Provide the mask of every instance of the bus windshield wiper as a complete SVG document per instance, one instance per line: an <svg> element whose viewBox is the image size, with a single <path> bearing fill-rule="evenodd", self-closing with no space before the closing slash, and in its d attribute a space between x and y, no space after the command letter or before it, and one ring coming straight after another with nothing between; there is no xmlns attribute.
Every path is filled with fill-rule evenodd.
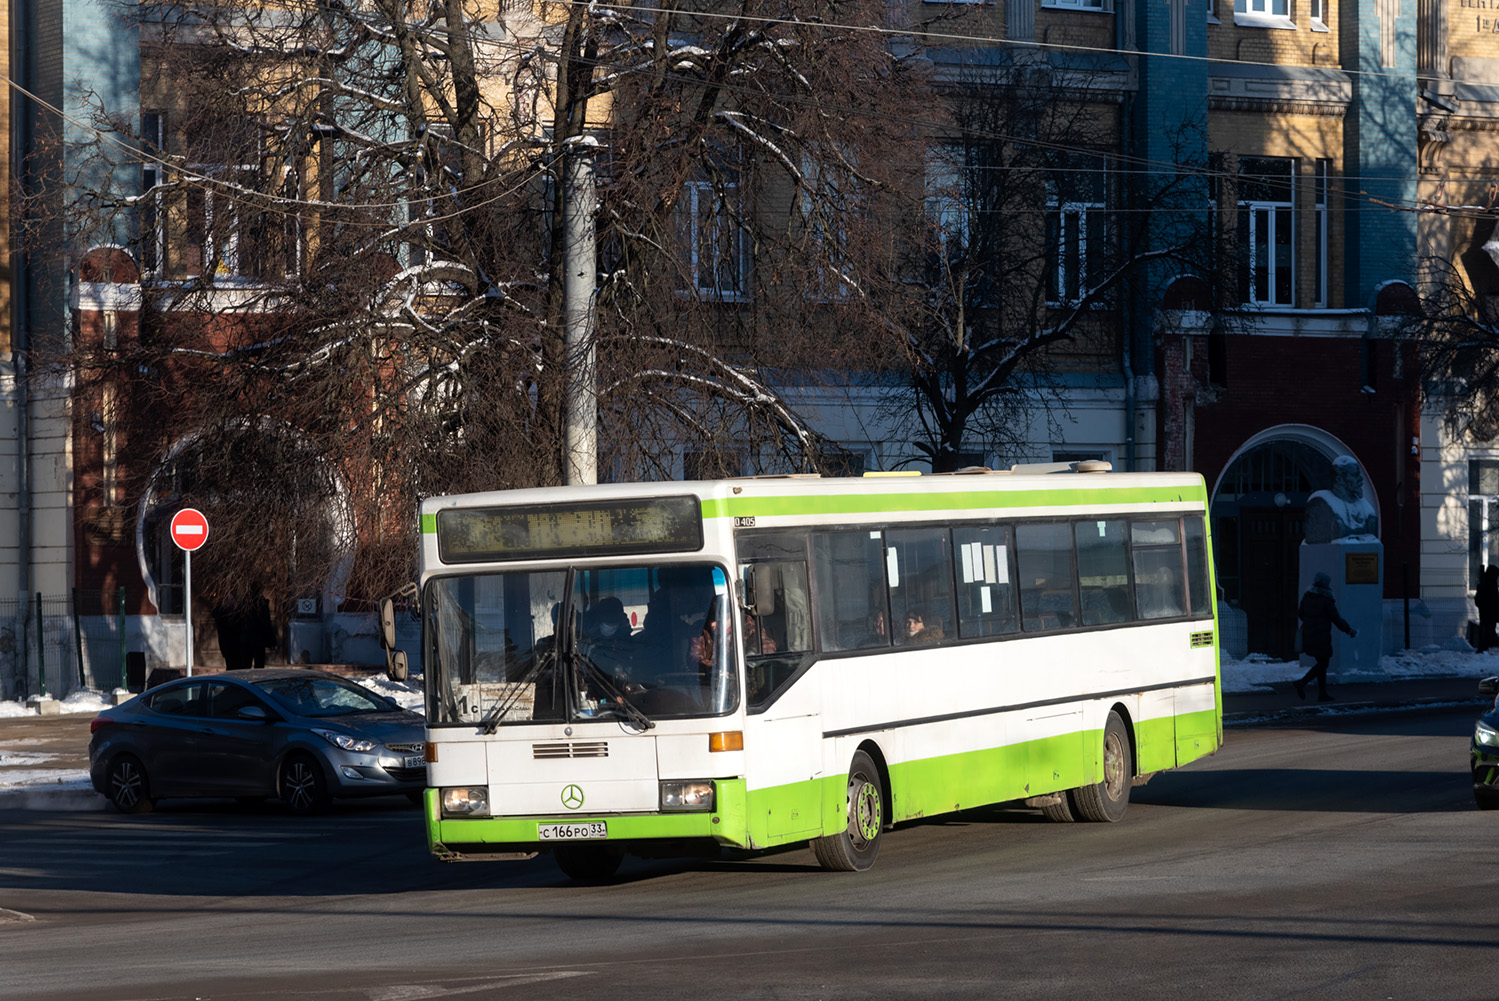
<svg viewBox="0 0 1499 1001"><path fill-rule="evenodd" d="M538 656L522 678L513 684L513 688L505 698L499 699L480 722L480 731L486 735L495 733L500 721L508 710L515 705L527 684L534 682L544 668L555 659L555 650L549 650Z"/></svg>
<svg viewBox="0 0 1499 1001"><path fill-rule="evenodd" d="M613 680L590 658L580 650L575 653L576 662L587 668L604 692L613 701L599 706L601 710L607 709L624 716L644 729L654 728L656 723L630 702L615 684Z"/></svg>

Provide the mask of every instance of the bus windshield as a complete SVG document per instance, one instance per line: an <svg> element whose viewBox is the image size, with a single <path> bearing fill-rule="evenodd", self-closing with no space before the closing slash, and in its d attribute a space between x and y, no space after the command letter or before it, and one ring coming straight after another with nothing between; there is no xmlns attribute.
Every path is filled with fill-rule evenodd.
<svg viewBox="0 0 1499 1001"><path fill-rule="evenodd" d="M424 593L431 724L477 724L488 730L504 725L616 718L647 728L657 719L723 715L739 707L738 673L728 647L731 635L728 579L724 569L708 564L674 564L454 575L431 579Z"/></svg>

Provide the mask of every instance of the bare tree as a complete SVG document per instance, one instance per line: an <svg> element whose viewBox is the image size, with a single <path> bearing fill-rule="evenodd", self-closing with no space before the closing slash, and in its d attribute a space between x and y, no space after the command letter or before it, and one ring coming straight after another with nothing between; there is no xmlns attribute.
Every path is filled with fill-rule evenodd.
<svg viewBox="0 0 1499 1001"><path fill-rule="evenodd" d="M1101 67L1060 70L1036 60L969 65L946 90L948 120L928 164L923 239L907 241L887 288L886 333L905 357L906 390L895 406L910 417L916 446L939 472L960 466L966 446L978 439L998 454L1017 454L1032 437L1036 415L1052 422L1061 397L1054 391L1056 376L1069 369L1092 371L1117 367L1128 315L1167 274L1161 263L1204 276L1214 273L1205 157L1190 155L1192 126L1182 126L1175 163L1147 164L1119 156L1122 128Z"/></svg>
<svg viewBox="0 0 1499 1001"><path fill-rule="evenodd" d="M1401 333L1416 338L1422 358L1423 390L1430 404L1444 411L1457 432L1489 442L1499 437L1499 189L1490 185L1484 205L1429 205L1424 211L1448 216L1454 238L1452 256L1430 257L1422 262L1417 293L1420 305L1419 316L1406 318Z"/></svg>
<svg viewBox="0 0 1499 1001"><path fill-rule="evenodd" d="M681 443L743 450L747 461L777 468L815 466L827 446L776 390L776 371L860 347L856 321L824 322L879 256L856 224L825 223L892 188L892 165L910 161L919 71L891 55L880 33L821 23L825 8L808 0L742 1L706 12L570 4L504 4L500 22L457 0L412 5L376 0L261 5L230 1L130 7L142 30L142 121L98 120L96 183L72 204L78 243L129 224L145 297L139 338L78 338L71 361L85 392L111 391L122 443L122 484L131 498L168 497L211 509L219 537L234 540L213 587L232 591L257 578L289 594L339 578L347 592L375 596L411 577L416 499L424 494L558 483L567 357L560 332L562 263L595 271L602 463L611 478L670 476ZM591 143L599 176L598 261L575 261L555 221L565 198L564 162ZM838 5L839 25L880 23L883 6L868 0ZM809 281L838 286L809 302Z"/></svg>

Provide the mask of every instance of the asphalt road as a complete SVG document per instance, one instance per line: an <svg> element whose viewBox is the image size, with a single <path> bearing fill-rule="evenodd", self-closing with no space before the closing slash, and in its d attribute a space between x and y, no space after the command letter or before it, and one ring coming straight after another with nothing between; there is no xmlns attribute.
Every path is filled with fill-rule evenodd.
<svg viewBox="0 0 1499 1001"><path fill-rule="evenodd" d="M14 812L0 819L0 905L35 919L0 921L0 998L126 1001L145 998L405 1001L461 995L477 999L762 998L1491 998L1499 940L1495 903L1495 815L1474 809L1464 764L1473 713L1449 712L1324 723L1320 728L1233 731L1220 754L1139 787L1120 825L1051 825L1032 809L992 809L902 827L886 835L877 867L864 874L823 874L805 848L713 863L628 861L614 886L586 886L566 880L549 861L443 865L426 855L417 812L398 801L346 805L312 821L291 818L272 805L184 804L134 819L107 813Z"/></svg>

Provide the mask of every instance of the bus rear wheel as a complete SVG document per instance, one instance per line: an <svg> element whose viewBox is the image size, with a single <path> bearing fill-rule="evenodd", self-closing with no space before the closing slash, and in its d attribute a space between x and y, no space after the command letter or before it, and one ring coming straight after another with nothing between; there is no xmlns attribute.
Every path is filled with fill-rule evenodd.
<svg viewBox="0 0 1499 1001"><path fill-rule="evenodd" d="M875 861L884 824L882 781L872 759L863 750L854 754L849 770L847 785L847 826L840 833L815 839L810 844L821 867L830 871L861 871L870 868Z"/></svg>
<svg viewBox="0 0 1499 1001"><path fill-rule="evenodd" d="M1133 779L1131 746L1127 729L1118 714L1111 711L1108 716L1103 736L1102 756L1103 774L1100 782L1069 791L1069 795L1074 811L1080 819L1097 822L1115 822L1122 818L1127 807Z"/></svg>

